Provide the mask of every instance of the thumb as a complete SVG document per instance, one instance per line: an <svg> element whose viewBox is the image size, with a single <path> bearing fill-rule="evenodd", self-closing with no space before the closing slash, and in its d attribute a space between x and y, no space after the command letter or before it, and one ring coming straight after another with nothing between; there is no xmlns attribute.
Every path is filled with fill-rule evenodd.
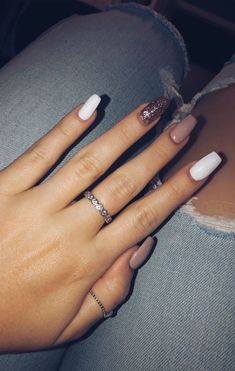
<svg viewBox="0 0 235 371"><path fill-rule="evenodd" d="M106 313L108 313L125 300L129 292L134 270L131 266L135 268L139 267L141 263L146 259L154 243L154 238L148 237L141 246L136 245L130 248L122 254L102 276L95 283L92 288L92 291L102 304ZM103 318L103 312L100 306L91 294L88 293L83 302L76 316L60 337L57 340L56 345L67 341L75 340L85 334L95 323Z"/></svg>
<svg viewBox="0 0 235 371"><path fill-rule="evenodd" d="M154 239L152 237L148 237L141 246L137 245L129 249L122 254L96 283L93 285L92 290L98 298L102 303L105 309L106 313L109 312L125 300L129 292L132 279L134 273L134 269L139 268L146 259L150 252L154 243ZM103 318L103 313L100 307L93 298L93 302L97 306L100 313L100 317ZM93 297L90 295L91 299Z"/></svg>

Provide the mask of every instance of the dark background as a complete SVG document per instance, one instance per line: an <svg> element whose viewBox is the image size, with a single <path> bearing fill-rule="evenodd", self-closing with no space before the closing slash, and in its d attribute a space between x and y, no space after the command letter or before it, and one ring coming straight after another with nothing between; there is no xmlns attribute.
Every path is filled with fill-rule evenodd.
<svg viewBox="0 0 235 371"><path fill-rule="evenodd" d="M209 14L209 18L200 17L192 11L185 10L183 6L176 6L177 1L159 0L161 5L159 10L173 22L182 34L185 40L193 70L196 64L196 71L201 71L195 79L198 84L204 84L205 76L207 80L219 71L223 65L231 56L235 50L235 0L179 0L179 3L184 3L195 6ZM44 31L60 20L69 16L75 13L80 14L87 14L101 11L80 1L71 0L0 0L0 68L2 66ZM229 23L230 27L225 27L210 20L214 15ZM151 2L147 0L136 1L146 5Z"/></svg>

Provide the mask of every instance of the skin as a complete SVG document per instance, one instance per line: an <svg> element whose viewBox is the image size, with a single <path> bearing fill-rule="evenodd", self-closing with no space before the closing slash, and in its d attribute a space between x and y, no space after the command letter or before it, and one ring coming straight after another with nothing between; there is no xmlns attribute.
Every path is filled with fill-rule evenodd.
<svg viewBox="0 0 235 371"><path fill-rule="evenodd" d="M202 117L205 124L201 129L197 139L189 148L189 149L181 159L164 174L163 181L165 181L171 176L176 173L179 169L190 161L203 156L209 151L224 152L224 160L220 169L213 176L213 181L208 183L206 187L203 187L195 194L197 198L192 201L197 211L205 215L212 216L220 216L231 219L235 219L235 170L235 123L234 125L235 109L234 101L235 93L235 84L229 87L218 91L205 96L198 104L193 111L194 117Z"/></svg>
<svg viewBox="0 0 235 371"><path fill-rule="evenodd" d="M23 351L51 347L80 337L96 322L102 318L102 311L89 293L91 287L103 303L108 312L122 302L128 294L133 273L128 263L131 256L138 248L136 244L156 229L177 206L186 200L202 186L206 180L196 181L191 178L189 170L195 161L188 163L166 181L164 185L155 191L126 206L145 186L155 174L167 164L187 143L188 137L178 145L170 139L170 128L154 141L147 149L112 173L93 189L92 185L112 164L121 154L156 124L156 121L148 126L141 125L139 115L146 103L137 108L108 131L81 150L51 177L42 183L37 183L69 146L89 127L96 117L96 112L88 121L82 121L77 114L80 107L76 108L61 120L50 132L40 139L23 154L0 172L0 262L1 266L0 279L0 351ZM122 210L112 223L103 228L104 220L84 196L77 202L73 201L75 197L84 192L88 187L104 205L108 205L109 213L115 214Z"/></svg>

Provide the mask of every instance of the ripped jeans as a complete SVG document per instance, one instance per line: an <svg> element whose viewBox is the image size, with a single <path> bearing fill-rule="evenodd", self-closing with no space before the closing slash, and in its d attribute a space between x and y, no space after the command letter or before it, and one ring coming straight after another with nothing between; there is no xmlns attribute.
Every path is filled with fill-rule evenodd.
<svg viewBox="0 0 235 371"><path fill-rule="evenodd" d="M218 225L209 225L199 218L185 204L174 212L157 232L158 244L149 261L137 274L133 291L128 299L118 310L117 315L104 321L89 335L74 343L57 349L21 354L0 355L0 371L50 371L55 370L68 371L142 371L147 370L172 371L231 371L235 369L235 346L234 342L235 324L234 312L235 306L234 270L235 262L235 230L226 230ZM73 16L61 22L45 33L0 71L0 133L0 164L1 168L11 162L54 125L59 119L76 105L94 93L101 95L105 106L105 115L101 123L73 148L67 157L66 161L81 147L102 133L139 104L166 93L178 105L181 99L177 92L188 70L187 54L182 38L170 23L149 9L129 4L112 8L107 12L86 16ZM235 64L232 60L225 68L220 76L202 92L195 97L190 105L182 105L176 120L185 115L202 95L234 82ZM140 151L162 131L166 122L161 121L134 150ZM64 159L56 170L64 164Z"/></svg>

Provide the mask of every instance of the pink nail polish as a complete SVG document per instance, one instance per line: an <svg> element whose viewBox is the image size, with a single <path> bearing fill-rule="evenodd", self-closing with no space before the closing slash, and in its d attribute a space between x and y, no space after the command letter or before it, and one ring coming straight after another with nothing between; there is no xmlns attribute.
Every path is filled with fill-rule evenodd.
<svg viewBox="0 0 235 371"><path fill-rule="evenodd" d="M154 243L154 239L150 236L145 239L145 240L135 253L131 256L129 263L129 265L132 269L136 269L145 261L149 254L152 248Z"/></svg>
<svg viewBox="0 0 235 371"><path fill-rule="evenodd" d="M189 115L172 129L170 132L170 137L174 142L178 144L183 141L186 137L188 137L191 132L195 126L197 122L195 118L191 115Z"/></svg>

